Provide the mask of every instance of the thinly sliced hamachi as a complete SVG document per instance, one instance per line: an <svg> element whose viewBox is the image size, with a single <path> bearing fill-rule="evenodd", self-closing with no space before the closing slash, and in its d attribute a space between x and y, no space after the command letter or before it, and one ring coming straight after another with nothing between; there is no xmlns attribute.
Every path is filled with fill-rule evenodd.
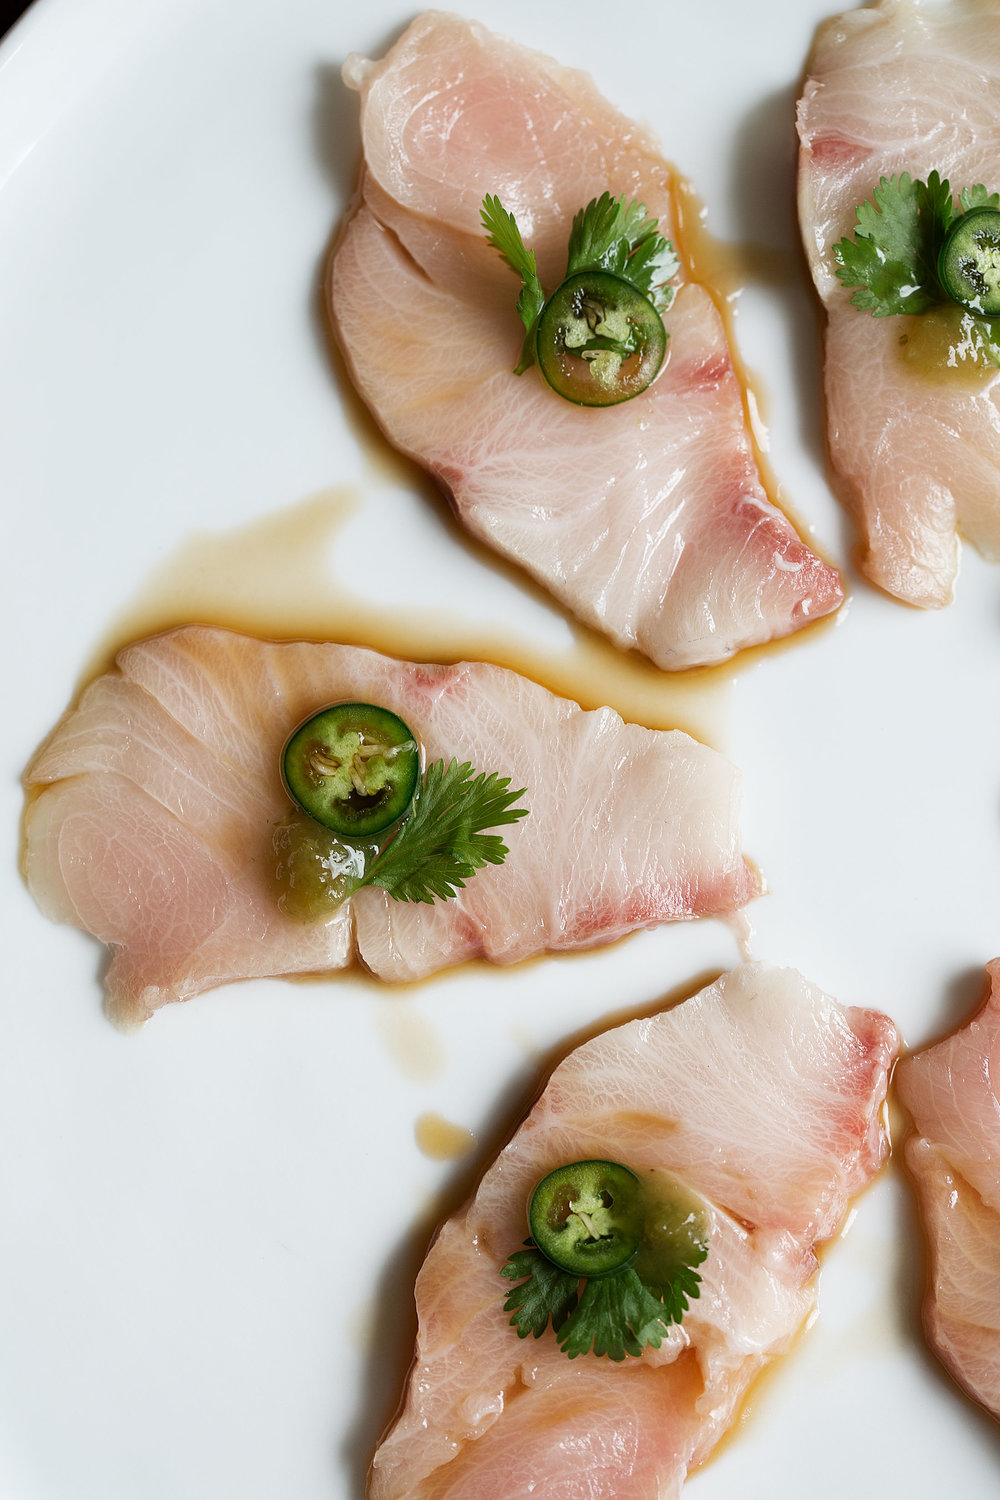
<svg viewBox="0 0 1000 1500"><path fill-rule="evenodd" d="M673 1009L611 1030L573 1051L555 1071L532 1112L486 1174L471 1204L442 1228L417 1279L417 1356L399 1418L374 1455L369 1500L522 1500L541 1495L567 1500L660 1500L677 1495L689 1468L704 1460L732 1420L754 1376L788 1347L816 1304L816 1244L837 1232L850 1198L867 1184L888 1153L880 1112L898 1039L890 1020L875 1011L844 1008L793 971L748 964ZM569 1361L550 1332L521 1341L508 1323L500 1268L526 1237L526 1202L536 1180L561 1163L596 1156L672 1173L701 1198L711 1227L700 1295L659 1348L617 1364L590 1354Z"/></svg>
<svg viewBox="0 0 1000 1500"><path fill-rule="evenodd" d="M584 948L663 921L734 913L760 891L760 881L740 851L738 773L722 756L684 734L626 725L610 708L587 712L511 671L476 662L446 666L406 664L354 646L262 641L219 630L189 626L127 647L118 657L117 670L94 681L37 753L27 771L25 871L31 890L45 913L90 931L114 950L105 988L110 1011L124 1021L143 1019L159 1006L229 980L340 969L356 956L385 980L409 980L475 956L506 964L546 950ZM374 887L360 891L330 920L307 924L284 917L277 903L271 835L291 807L279 777L279 753L288 734L308 713L345 698L381 702L400 714L422 740L428 760L451 759L511 777L531 815L503 833L511 853L503 865L479 872L453 900L432 905L395 902Z"/></svg>
<svg viewBox="0 0 1000 1500"><path fill-rule="evenodd" d="M451 498L458 516L474 534L526 569L586 624L670 670L720 661L749 645L784 636L840 605L839 576L810 550L767 497L756 464L741 391L717 306L686 266L667 317L669 360L659 379L643 395L611 409L578 408L552 392L536 371L513 375L523 331L513 308L519 284L485 239L479 216L484 195L495 192L515 215L550 292L562 280L573 214L605 190L642 199L668 236L677 236L672 174L648 136L609 106L588 78L458 17L431 11L416 20L381 62L349 58L344 77L361 95L364 164L358 198L338 239L329 279L330 316L353 379L390 441L432 472Z"/></svg>
<svg viewBox="0 0 1000 1500"><path fill-rule="evenodd" d="M916 1133L907 1140L904 1157L914 1178L931 1252L931 1283L924 1309L925 1330L930 1344L957 1382L992 1414L1000 1418L1000 958L987 965L992 989L979 1015L944 1040L900 1061L896 1075L899 1097L912 1116Z"/></svg>
<svg viewBox="0 0 1000 1500"><path fill-rule="evenodd" d="M798 112L800 142L799 208L802 233L816 286L826 307L825 376L829 454L838 490L857 517L863 545L862 568L873 582L904 601L924 607L944 606L951 599L958 561L958 531L991 560L1000 560L1000 370L982 377L962 354L962 340L941 315L875 317L850 305L851 292L836 279L832 247L855 229L855 207L870 198L880 179L905 172L925 182L933 169L949 180L954 192L979 183L1000 191L1000 5L994 0L923 5L917 0L882 0L828 20L817 35Z"/></svg>

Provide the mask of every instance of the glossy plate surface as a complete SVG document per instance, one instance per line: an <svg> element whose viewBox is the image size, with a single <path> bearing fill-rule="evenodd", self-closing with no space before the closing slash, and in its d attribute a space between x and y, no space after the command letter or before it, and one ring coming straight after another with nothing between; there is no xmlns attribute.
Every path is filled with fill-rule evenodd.
<svg viewBox="0 0 1000 1500"><path fill-rule="evenodd" d="M433 1224L461 1199L527 1104L556 1053L584 1030L694 985L740 960L736 936L714 921L643 934L607 950L504 972L472 967L396 994L353 975L318 984L241 984L164 1011L138 1035L122 1036L101 1015L97 945L40 917L16 873L21 769L84 678L127 638L189 618L252 626L265 634L357 635L421 655L493 655L575 696L587 690L641 721L689 725L732 757L745 773L745 843L772 887L753 910L754 955L794 967L846 1003L883 1007L917 1046L969 1013L1000 942L1000 574L966 550L955 604L923 615L875 594L850 568L851 532L831 497L824 470L817 317L794 226L794 101L821 0L651 7L609 20L606 5L487 0L456 8L593 74L607 96L651 126L707 207L708 225L743 269L735 334L760 396L783 498L845 575L852 596L836 623L682 691L594 651L538 592L458 534L429 484L387 449L348 390L328 349L317 290L330 236L352 190L358 151L356 103L338 79L349 51L380 55L412 14L389 0L42 0L0 47L0 488L6 509L2 1043L0 1047L0 1490L9 1500L358 1500L370 1451L394 1404L412 1343L411 1280ZM689 1489L700 1500L899 1494L993 1500L1000 1471L998 1431L970 1409L924 1355L917 1332L921 1250L901 1173L891 1168L859 1204L852 1227L823 1260L820 1319L755 1395L747 1421Z"/></svg>

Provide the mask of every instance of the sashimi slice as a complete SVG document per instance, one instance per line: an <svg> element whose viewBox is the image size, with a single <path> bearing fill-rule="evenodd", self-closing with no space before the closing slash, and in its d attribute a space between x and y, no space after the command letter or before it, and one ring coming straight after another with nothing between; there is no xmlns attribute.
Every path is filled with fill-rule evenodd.
<svg viewBox="0 0 1000 1500"><path fill-rule="evenodd" d="M1000 5L884 0L828 20L817 36L797 114L800 143L799 209L803 238L817 288L826 308L825 385L830 459L838 492L857 517L862 543L861 565L871 581L914 606L937 607L949 603L957 570L959 532L992 561L1000 559L1000 370L978 372L944 315L874 317L850 305L851 291L836 279L832 248L854 230L856 205L870 199L881 178L902 173L924 181L936 169L956 193L979 183L1000 191Z"/></svg>
<svg viewBox="0 0 1000 1500"><path fill-rule="evenodd" d="M844 1008L794 972L759 964L740 967L674 1009L611 1030L573 1051L555 1071L530 1115L486 1173L471 1204L441 1228L417 1280L418 1345L401 1414L373 1458L369 1500L522 1500L542 1495L574 1500L658 1500L676 1496L690 1467L704 1460L733 1419L752 1379L789 1345L816 1304L816 1243L835 1234L851 1198L870 1181L888 1152L880 1113L898 1040L891 1022L877 1011ZM535 1181L560 1163L596 1156L672 1173L702 1200L711 1227L700 1295L659 1347L617 1364L590 1354L569 1361L550 1332L521 1341L509 1325L500 1266L525 1240L525 1204Z"/></svg>
<svg viewBox="0 0 1000 1500"><path fill-rule="evenodd" d="M992 987L984 1007L974 1019L942 1041L900 1061L897 1076L899 1096L913 1118L916 1133L906 1141L905 1158L914 1178L931 1251L931 1284L923 1312L928 1342L958 1383L996 1417L1000 1418L1000 962L999 958L986 966Z"/></svg>
<svg viewBox="0 0 1000 1500"><path fill-rule="evenodd" d="M160 1005L236 978L333 971L358 958L384 980L409 980L473 957L509 964L542 951L584 948L663 921L733 913L760 892L760 881L739 847L739 774L721 755L680 732L653 731L625 723L609 708L587 712L511 671L479 663L438 666L401 662L360 648L300 642L266 642L220 630L189 626L130 646L119 654L116 671L94 681L36 754L27 772L25 876L43 912L90 931L114 950L105 986L109 1011L124 1021L142 1020ZM505 831L507 862L479 872L453 900L431 904L395 902L375 887L361 890L329 920L304 924L281 913L274 876L273 829L291 808L278 776L280 752L287 734L312 711L345 698L379 702L399 713L421 739L428 760L453 759L511 778L531 815Z"/></svg>
<svg viewBox="0 0 1000 1500"><path fill-rule="evenodd" d="M638 398L604 410L574 406L548 389L536 370L513 375L523 332L514 310L518 282L486 242L479 215L483 197L495 192L515 215L550 291L562 280L572 215L605 190L642 199L667 236L678 236L672 173L647 135L610 107L587 77L458 17L429 11L414 22L381 62L349 58L345 80L360 92L364 162L359 194L337 243L328 283L331 320L354 381L392 443L434 473L469 530L526 569L578 617L625 648L637 648L663 668L678 669L720 661L749 645L780 637L837 608L843 598L838 575L808 548L765 492L756 463L744 403L718 308L686 267L667 317L669 360L658 380Z"/></svg>

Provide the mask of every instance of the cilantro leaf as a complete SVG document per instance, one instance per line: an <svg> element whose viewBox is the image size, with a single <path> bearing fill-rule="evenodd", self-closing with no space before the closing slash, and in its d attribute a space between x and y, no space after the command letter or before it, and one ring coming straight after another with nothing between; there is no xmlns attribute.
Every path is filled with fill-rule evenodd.
<svg viewBox="0 0 1000 1500"><path fill-rule="evenodd" d="M624 196L615 200L606 192L574 216L569 244L566 278L588 269L599 267L627 279L663 311L669 303L671 293L663 293L659 302L654 296L654 290L674 276L679 268L679 262L672 245L659 234L656 220L649 217L644 204L636 200L627 202Z"/></svg>
<svg viewBox="0 0 1000 1500"><path fill-rule="evenodd" d="M593 200L574 216L568 248L567 277L589 267L599 266L621 275L626 256L649 231L655 233L656 222L649 219L644 204L635 200L627 202L624 196L614 200L607 191Z"/></svg>
<svg viewBox="0 0 1000 1500"><path fill-rule="evenodd" d="M558 1334L558 1343L570 1359L593 1350L596 1356L605 1356L619 1363L627 1355L639 1356L645 1346L659 1347L672 1319L662 1303L648 1291L633 1267L629 1266L611 1275L587 1280L576 1309L566 1320Z"/></svg>
<svg viewBox="0 0 1000 1500"><path fill-rule="evenodd" d="M672 242L657 234L648 237L639 242L627 261L626 272L628 279L647 295L661 313L666 311L673 299L674 291L668 284L677 273L681 265Z"/></svg>
<svg viewBox="0 0 1000 1500"><path fill-rule="evenodd" d="M485 864L501 864L509 851L500 836L482 831L514 822L528 815L528 809L511 807L526 789L510 792L510 778L491 773L474 774L471 764L453 760L446 765L443 759L429 764L409 817L370 863L355 887L378 885L396 900L432 903L436 898L449 899Z"/></svg>
<svg viewBox="0 0 1000 1500"><path fill-rule="evenodd" d="M960 200L963 212L967 212L972 208L985 207L1000 210L1000 193L989 193L981 183L969 188L964 188L960 196Z"/></svg>
<svg viewBox="0 0 1000 1500"><path fill-rule="evenodd" d="M942 299L936 270L939 248L954 215L950 186L937 172L931 172L926 184L905 174L882 179L871 200L857 206L854 239L843 238L833 249L837 275L844 285L858 288L851 298L853 305L876 316L923 312Z"/></svg>
<svg viewBox="0 0 1000 1500"><path fill-rule="evenodd" d="M529 1247L512 1255L501 1269L500 1275L515 1282L527 1278L509 1292L504 1302L504 1310L515 1315L509 1320L521 1339L531 1335L538 1339L551 1321L557 1332L578 1304L579 1278L558 1268L529 1240Z"/></svg>
<svg viewBox="0 0 1000 1500"><path fill-rule="evenodd" d="M589 1352L620 1362L628 1356L638 1357L646 1346L659 1347L670 1326L681 1321L691 1301L699 1296L701 1279L694 1267L707 1257L707 1240L692 1246L685 1261L679 1257L668 1281L654 1284L643 1279L631 1264L610 1275L582 1279L557 1267L529 1239L528 1248L510 1256L499 1274L520 1283L505 1297L504 1310L514 1314L510 1320L520 1337L540 1337L550 1321L561 1348L570 1359Z"/></svg>
<svg viewBox="0 0 1000 1500"><path fill-rule="evenodd" d="M535 362L534 341L535 328L545 300L545 295L538 276L534 252L526 249L513 214L504 209L498 197L486 195L481 210L481 220L488 233L487 242L498 250L506 264L522 278L522 288L516 304L516 309L526 330L520 358L514 372L520 374Z"/></svg>
<svg viewBox="0 0 1000 1500"><path fill-rule="evenodd" d="M692 1264L678 1264L670 1282L656 1284L646 1283L648 1292L664 1307L668 1322L680 1322L688 1309L690 1301L699 1298L701 1278L693 1267L703 1262L708 1252L706 1243L698 1250L693 1250L690 1259Z"/></svg>

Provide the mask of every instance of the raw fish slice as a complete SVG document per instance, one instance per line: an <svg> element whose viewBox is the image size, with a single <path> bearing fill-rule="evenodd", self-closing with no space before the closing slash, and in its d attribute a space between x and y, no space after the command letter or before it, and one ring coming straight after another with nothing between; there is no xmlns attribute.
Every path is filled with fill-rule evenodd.
<svg viewBox="0 0 1000 1500"><path fill-rule="evenodd" d="M442 952L453 962L477 955L508 963L549 947L585 948L657 922L732 909L752 894L745 864L731 841L738 813L732 767L685 736L623 726L617 714L606 708L585 715L523 680L483 668L476 673L474 706L463 692L459 715L441 712L441 726L460 758L514 767L514 784L539 788L523 800L533 809L517 839L522 858L511 858L486 881L477 876L452 901L429 908L396 902L375 889L359 892L354 901L359 949L367 965L384 977L417 978L439 966ZM719 851L706 861L705 850Z"/></svg>
<svg viewBox="0 0 1000 1500"><path fill-rule="evenodd" d="M961 342L942 315L876 318L850 305L851 292L835 278L833 245L854 231L856 206L871 197L881 178L904 172L924 181L935 168L956 192L981 182L991 190L1000 189L1000 6L994 1L924 5L917 0L883 0L829 20L818 33L797 115L801 145L799 189L800 224L815 283L828 313L825 359L828 442L837 488L858 519L863 543L862 567L873 582L907 602L930 608L950 601L958 564L957 531L969 539L988 559L1000 561L1000 371L982 378L961 355Z"/></svg>
<svg viewBox="0 0 1000 1500"><path fill-rule="evenodd" d="M478 214L484 194L496 192L515 214L550 291L562 280L572 215L605 189L642 198L667 235L677 236L671 172L641 131L609 107L587 77L456 17L431 12L416 20L381 63L349 59L344 77L361 92L365 162L359 198L338 242L330 277L331 319L356 384L392 442L433 472L469 530L527 569L570 610L624 648L637 647L665 669L724 660L745 646L786 634L837 607L842 598L838 575L816 557L767 498L757 470L743 400L718 310L707 291L684 272L668 318L670 361L649 391L620 406L597 411L569 404L549 390L536 372L513 376L520 341L515 278L485 241Z"/></svg>
<svg viewBox="0 0 1000 1500"><path fill-rule="evenodd" d="M913 1118L917 1133L906 1142L905 1159L914 1177L931 1249L932 1284L923 1313L928 1340L954 1378L992 1413L1000 1418L1000 959L987 965L992 988L985 1006L973 1020L941 1042L900 1061L897 1076L899 1096Z"/></svg>
<svg viewBox="0 0 1000 1500"><path fill-rule="evenodd" d="M36 783L56 782L84 772L122 772L184 823L203 830L209 825L219 840L231 833L240 856L250 831L272 816L273 802L266 794L262 766L252 776L246 766L234 767L163 708L158 699L129 677L109 674L96 679L32 759L31 776Z"/></svg>
<svg viewBox="0 0 1000 1500"><path fill-rule="evenodd" d="M768 1361L786 1350L815 1304L815 1244L837 1231L851 1197L869 1181L888 1153L879 1115L897 1042L893 1024L878 1012L843 1008L792 971L748 964L668 1012L614 1029L578 1048L556 1069L536 1106L484 1177L472 1204L442 1227L417 1279L418 1345L402 1412L374 1457L369 1500L464 1500L495 1495L512 1500L543 1494L590 1500L676 1496L690 1466L702 1461L734 1417L750 1382ZM557 1164L594 1155L676 1174L704 1203L712 1230L700 1295L660 1347L618 1364L589 1355L568 1361L550 1333L520 1341L508 1323L499 1268L526 1236L525 1205L533 1183Z"/></svg>
<svg viewBox="0 0 1000 1500"><path fill-rule="evenodd" d="M489 1429L475 1444L468 1444L442 1472L415 1492L434 1500L520 1500L538 1495L536 1476L545 1475L544 1500L600 1500L604 1495L619 1500L676 1500L687 1466L686 1457L700 1424L694 1409L700 1383L696 1362L680 1360L675 1368L676 1409L669 1424L662 1421L662 1392L656 1375L642 1366L610 1391L599 1373L581 1369L570 1379L532 1393L532 1401L512 1400L502 1421ZM553 1453L561 1455L558 1466L553 1463Z"/></svg>
<svg viewBox="0 0 1000 1500"><path fill-rule="evenodd" d="M735 912L760 891L760 881L741 853L738 830L739 775L722 756L684 735L627 725L610 709L586 712L512 672L482 664L439 666L404 663L358 648L295 642L263 642L224 631L189 626L130 646L119 654L117 671L93 683L47 739L28 768L25 867L30 887L45 913L89 930L116 950L106 981L107 1007L121 1020L141 1020L162 1004L238 978L335 970L357 957L385 980L406 980L476 956L507 964L541 951L587 947L661 921ZM343 698L381 702L397 711L422 739L428 760L455 758L523 785L530 817L505 831L510 854L503 866L482 870L453 901L431 905L393 902L375 888L361 891L329 921L305 924L285 917L277 905L271 834L291 807L278 777L280 750L290 730L312 711Z"/></svg>
<svg viewBox="0 0 1000 1500"><path fill-rule="evenodd" d="M353 945L349 912L343 911L327 923L306 925L286 919L277 908L265 862L271 824L262 825L266 838L244 839L242 860L232 852L239 835L221 839L213 830L182 822L132 780L115 772L101 772L54 783L32 802L27 815L26 873L31 890L46 915L82 928L113 948L113 956L104 978L107 1013L123 1026L135 1025L169 1000L184 999L232 979L337 969L350 962Z"/></svg>

